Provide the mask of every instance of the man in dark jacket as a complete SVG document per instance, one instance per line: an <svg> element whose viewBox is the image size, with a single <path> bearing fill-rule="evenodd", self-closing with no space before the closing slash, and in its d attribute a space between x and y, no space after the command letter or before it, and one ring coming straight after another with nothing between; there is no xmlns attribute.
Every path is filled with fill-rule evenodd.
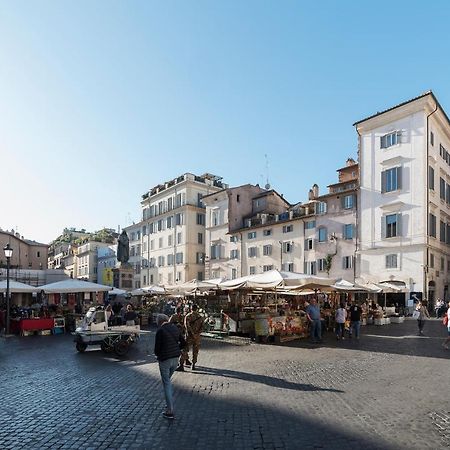
<svg viewBox="0 0 450 450"><path fill-rule="evenodd" d="M163 386L166 403L166 409L162 416L168 419L174 419L173 400L173 387L171 382L171 378L178 364L178 360L181 353L181 349L185 344L185 340L179 328L174 324L168 322L169 319L166 315L160 314L157 320L159 328L155 337L155 345L154 352L158 360L161 378Z"/></svg>

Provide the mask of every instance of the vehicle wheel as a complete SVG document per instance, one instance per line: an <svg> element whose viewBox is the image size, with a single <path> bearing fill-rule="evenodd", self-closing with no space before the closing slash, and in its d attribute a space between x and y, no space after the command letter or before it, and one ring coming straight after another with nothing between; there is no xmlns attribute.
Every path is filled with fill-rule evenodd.
<svg viewBox="0 0 450 450"><path fill-rule="evenodd" d="M116 355L120 357L126 355L129 349L129 345L127 341L121 340L114 345L114 351L116 354Z"/></svg>
<svg viewBox="0 0 450 450"><path fill-rule="evenodd" d="M101 350L105 353L111 353L114 349L113 347L105 342L103 342L100 344Z"/></svg>
<svg viewBox="0 0 450 450"><path fill-rule="evenodd" d="M76 346L77 351L83 353L87 348L87 344L86 344L82 342L78 342L77 341Z"/></svg>

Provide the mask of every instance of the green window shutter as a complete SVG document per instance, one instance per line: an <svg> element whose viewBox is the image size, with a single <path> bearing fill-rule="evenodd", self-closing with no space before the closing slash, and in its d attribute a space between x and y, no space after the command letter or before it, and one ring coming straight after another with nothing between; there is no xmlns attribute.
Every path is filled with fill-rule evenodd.
<svg viewBox="0 0 450 450"><path fill-rule="evenodd" d="M397 189L400 190L402 189L402 169L401 167L397 167L396 171L397 179Z"/></svg>
<svg viewBox="0 0 450 450"><path fill-rule="evenodd" d="M381 219L381 237L382 239L386 238L386 216L382 216Z"/></svg>
<svg viewBox="0 0 450 450"><path fill-rule="evenodd" d="M385 193L386 191L386 171L382 171L381 174L381 193Z"/></svg>

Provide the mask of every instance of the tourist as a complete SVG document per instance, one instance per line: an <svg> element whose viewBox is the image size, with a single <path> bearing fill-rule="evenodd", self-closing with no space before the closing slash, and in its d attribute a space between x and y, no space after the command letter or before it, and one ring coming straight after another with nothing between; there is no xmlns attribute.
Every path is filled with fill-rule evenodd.
<svg viewBox="0 0 450 450"><path fill-rule="evenodd" d="M321 319L320 308L315 298L313 298L310 303L307 307L305 312L308 319L310 323L310 336L313 343L321 342L322 337L321 330Z"/></svg>
<svg viewBox="0 0 450 450"><path fill-rule="evenodd" d="M154 352L158 360L160 373L163 386L166 403L166 409L163 413L163 417L169 419L174 419L173 388L171 378L177 366L181 351L185 344L185 339L179 328L174 324L168 322L169 318L165 314L160 314L157 319L157 323L159 328L156 334Z"/></svg>
<svg viewBox="0 0 450 450"><path fill-rule="evenodd" d="M201 333L203 330L203 317L199 314L198 309L198 305L194 304L192 306L192 311L186 315L185 320L185 326L187 335L186 338L186 351L182 353L184 354L187 360L189 357L189 350L192 345L192 370L195 370L200 346L201 337Z"/></svg>
<svg viewBox="0 0 450 450"><path fill-rule="evenodd" d="M351 329L353 332L353 336L357 339L361 338L360 337L360 328L361 320L362 308L355 303L357 302L354 302L351 307L350 310L350 315Z"/></svg>
<svg viewBox="0 0 450 450"><path fill-rule="evenodd" d="M446 314L446 320L444 315L444 320L443 322L445 326L445 321L446 321L447 333L448 335L446 339L443 344L442 344L445 349L449 349L450 337L450 300L448 303L448 308Z"/></svg>
<svg viewBox="0 0 450 450"><path fill-rule="evenodd" d="M343 303L341 303L339 308L336 310L335 317L336 328L335 333L336 331L336 337L339 341L339 339L345 340L345 325L347 314L347 312L345 308Z"/></svg>
<svg viewBox="0 0 450 450"><path fill-rule="evenodd" d="M422 336L423 334L423 329L427 318L431 318L426 307L427 302L428 301L424 300L423 301L419 301L418 306L417 304L416 310L419 314L416 313L418 325L419 335Z"/></svg>

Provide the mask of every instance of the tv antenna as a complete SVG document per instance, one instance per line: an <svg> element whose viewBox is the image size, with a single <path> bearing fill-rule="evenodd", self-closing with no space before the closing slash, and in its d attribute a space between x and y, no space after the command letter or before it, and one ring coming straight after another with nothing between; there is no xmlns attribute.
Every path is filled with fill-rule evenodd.
<svg viewBox="0 0 450 450"><path fill-rule="evenodd" d="M266 176L266 180L265 189L268 190L271 188L269 181L269 163L267 154L265 154L265 162Z"/></svg>

